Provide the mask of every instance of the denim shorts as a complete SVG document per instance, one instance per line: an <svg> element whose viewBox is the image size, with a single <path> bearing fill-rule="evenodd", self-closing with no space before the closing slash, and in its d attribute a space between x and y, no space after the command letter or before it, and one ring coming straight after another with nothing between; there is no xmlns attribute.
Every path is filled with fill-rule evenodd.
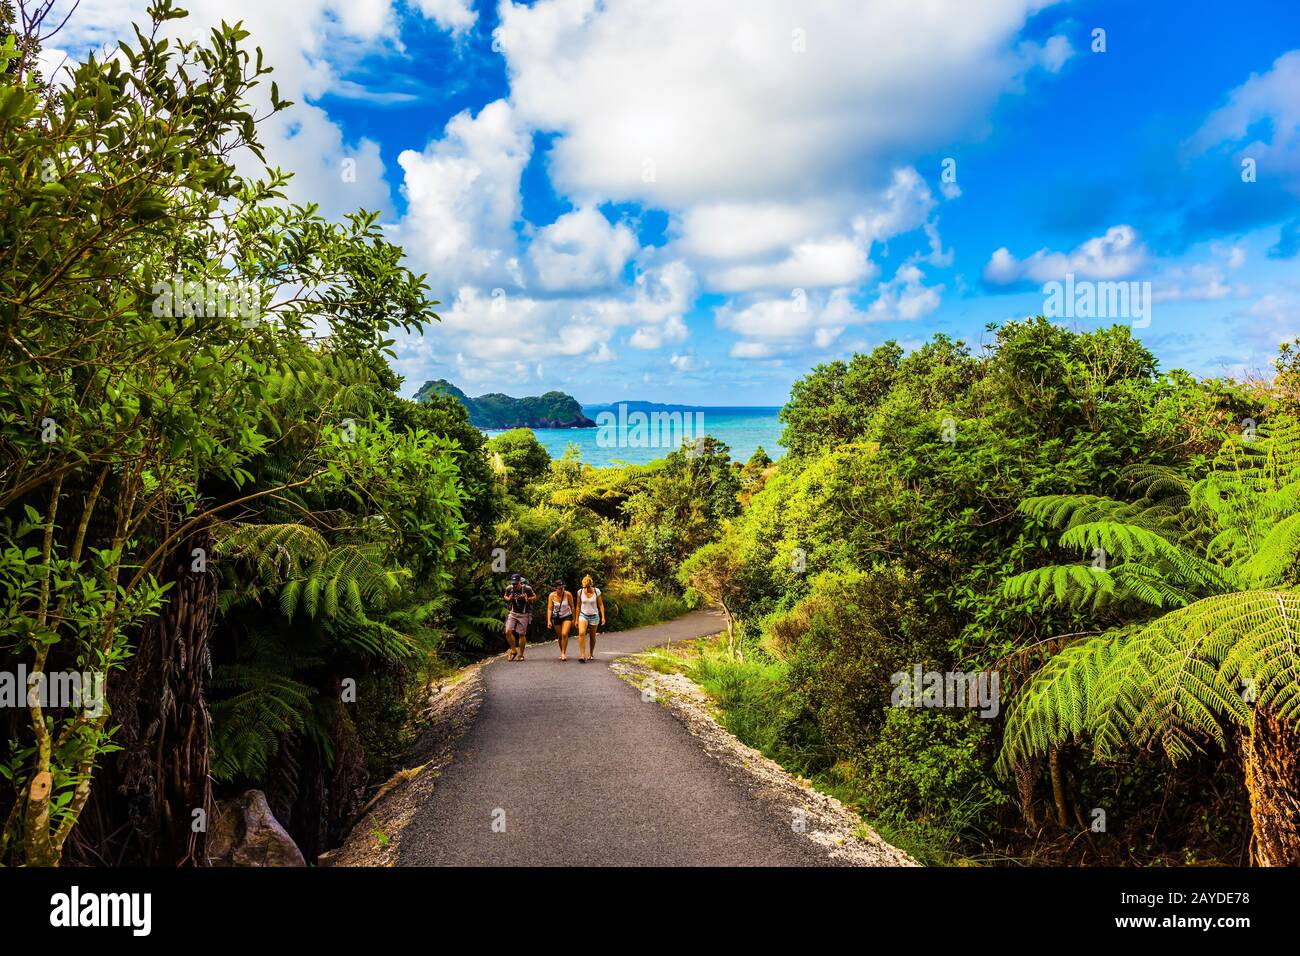
<svg viewBox="0 0 1300 956"><path fill-rule="evenodd" d="M599 613L583 613L579 616L590 625L599 625L600 621L600 617Z"/></svg>

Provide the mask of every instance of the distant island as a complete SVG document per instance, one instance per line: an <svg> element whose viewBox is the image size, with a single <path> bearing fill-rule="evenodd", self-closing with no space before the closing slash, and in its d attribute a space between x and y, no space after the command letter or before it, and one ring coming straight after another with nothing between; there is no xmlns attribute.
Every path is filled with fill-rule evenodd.
<svg viewBox="0 0 1300 956"><path fill-rule="evenodd" d="M432 394L440 394L455 398L467 408L472 426L485 429L540 428L594 428L597 424L585 415L581 404L571 396L559 391L550 391L540 396L516 398L500 393L492 393L470 398L460 389L446 380L433 380L425 383L415 394L416 401L427 401Z"/></svg>
<svg viewBox="0 0 1300 956"><path fill-rule="evenodd" d="M756 412L765 412L775 414L780 411L781 406L710 406L655 402L640 400L627 400L629 401L592 404L582 405L584 413L595 416L602 412L608 411L617 413L620 407L626 408L627 413L638 412L648 413L655 412L703 412L722 413L741 412L745 413Z"/></svg>

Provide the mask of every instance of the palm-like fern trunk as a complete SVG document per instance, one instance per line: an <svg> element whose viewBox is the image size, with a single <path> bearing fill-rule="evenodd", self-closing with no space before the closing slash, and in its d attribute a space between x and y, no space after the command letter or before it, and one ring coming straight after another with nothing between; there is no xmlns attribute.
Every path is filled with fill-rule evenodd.
<svg viewBox="0 0 1300 956"><path fill-rule="evenodd" d="M1300 866L1300 727L1257 707L1251 733L1242 735L1241 743L1246 785L1250 796L1254 836L1253 862L1261 866Z"/></svg>
<svg viewBox="0 0 1300 956"><path fill-rule="evenodd" d="M213 806L209 758L209 717L204 687L211 671L208 642L216 615L217 577L211 569L193 563L195 548L212 555L216 541L210 528L200 528L168 557L164 571L172 586L162 612L143 633L139 648L118 690L112 709L121 722L123 790L131 796L131 817L140 831L142 862L151 865L207 866L206 833ZM196 812L201 810L204 825L195 826Z"/></svg>

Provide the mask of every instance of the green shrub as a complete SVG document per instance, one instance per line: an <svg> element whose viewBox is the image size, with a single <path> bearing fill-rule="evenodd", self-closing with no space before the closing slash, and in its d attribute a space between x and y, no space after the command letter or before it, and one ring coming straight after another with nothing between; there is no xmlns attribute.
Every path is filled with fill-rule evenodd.
<svg viewBox="0 0 1300 956"><path fill-rule="evenodd" d="M971 713L955 714L947 711L889 708L878 737L865 750L858 764L868 813L877 818L899 822L913 821L969 837L988 831L994 823L998 809L1009 799L997 786L991 769L996 745L992 723Z"/></svg>
<svg viewBox="0 0 1300 956"><path fill-rule="evenodd" d="M791 684L814 713L825 737L838 756L856 760L875 741L889 708L892 689L891 674L936 661L943 652L937 628L931 626L908 575L893 569L869 572L825 573L811 581L811 593L788 613L769 618L766 629L779 653L789 656Z"/></svg>
<svg viewBox="0 0 1300 956"><path fill-rule="evenodd" d="M702 657L688 670L688 676L706 690L720 707L722 725L744 743L800 774L813 774L829 764L829 751L806 702L798 692L792 693L788 680L788 667L784 663L767 660L733 660L716 652Z"/></svg>

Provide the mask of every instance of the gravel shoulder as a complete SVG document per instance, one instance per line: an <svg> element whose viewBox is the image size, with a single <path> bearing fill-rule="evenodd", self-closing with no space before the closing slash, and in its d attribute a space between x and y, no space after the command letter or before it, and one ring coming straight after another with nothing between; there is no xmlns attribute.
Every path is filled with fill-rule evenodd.
<svg viewBox="0 0 1300 956"><path fill-rule="evenodd" d="M810 842L824 850L831 860L848 866L920 866L915 859L890 844L863 823L860 817L836 798L815 789L810 783L787 772L779 764L737 739L714 719L712 703L703 689L683 674L665 674L640 664L635 657L616 661L610 666L617 675L670 711L698 741L708 755L728 767L756 800L767 806L772 815L786 819L794 832L803 834Z"/></svg>
<svg viewBox="0 0 1300 956"><path fill-rule="evenodd" d="M423 729L403 761L404 766L380 788L361 813L361 817L341 846L320 856L318 866L359 867L387 867L396 865L403 836L416 811L432 798L442 771L454 758L458 744L477 717L483 701L482 669L486 661L470 666L457 674L455 680L432 688L427 711L422 716Z"/></svg>

